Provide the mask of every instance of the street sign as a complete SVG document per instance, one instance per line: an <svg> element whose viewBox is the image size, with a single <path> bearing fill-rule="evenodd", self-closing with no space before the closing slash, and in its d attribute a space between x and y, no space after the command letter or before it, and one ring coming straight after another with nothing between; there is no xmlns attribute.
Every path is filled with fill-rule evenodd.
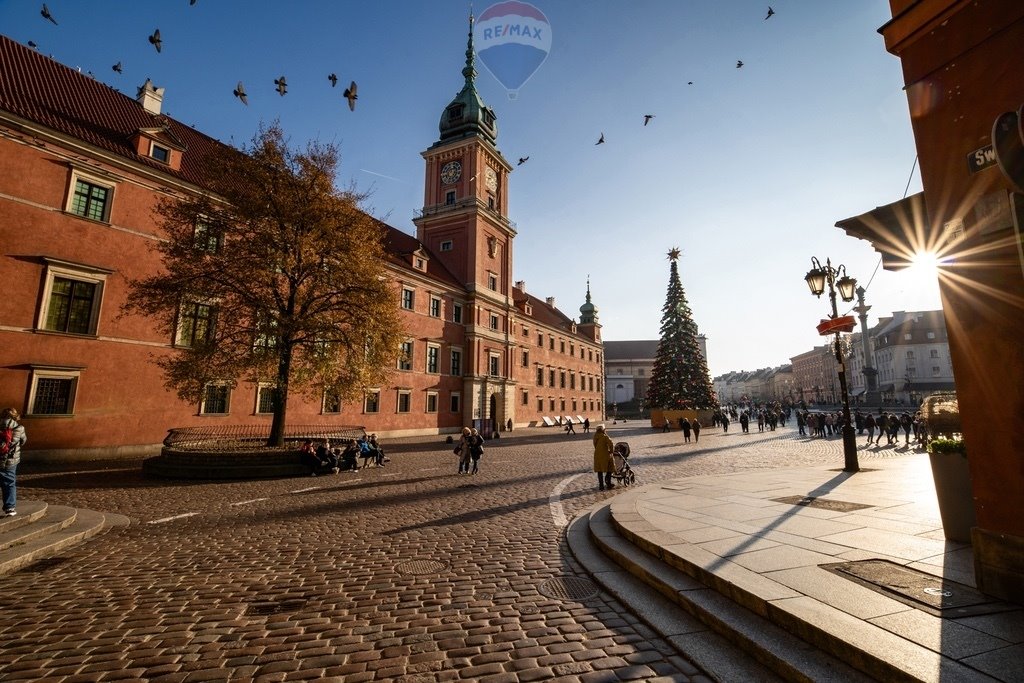
<svg viewBox="0 0 1024 683"><path fill-rule="evenodd" d="M967 158L968 167L970 174L973 174L997 164L993 145L989 144L968 153Z"/></svg>

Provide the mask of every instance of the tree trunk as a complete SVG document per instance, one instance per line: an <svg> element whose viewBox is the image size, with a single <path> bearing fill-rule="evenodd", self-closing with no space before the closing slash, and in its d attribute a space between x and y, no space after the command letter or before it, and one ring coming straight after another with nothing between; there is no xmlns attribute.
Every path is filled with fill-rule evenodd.
<svg viewBox="0 0 1024 683"><path fill-rule="evenodd" d="M276 385L273 391L273 416L270 433L268 440L268 446L273 447L283 446L285 433L288 398L288 388L292 350L291 343L282 341L282 347L279 359Z"/></svg>

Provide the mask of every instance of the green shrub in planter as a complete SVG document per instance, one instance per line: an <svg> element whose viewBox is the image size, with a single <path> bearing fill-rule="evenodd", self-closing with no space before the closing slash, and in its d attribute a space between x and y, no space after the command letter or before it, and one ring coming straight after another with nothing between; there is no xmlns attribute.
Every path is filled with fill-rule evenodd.
<svg viewBox="0 0 1024 683"><path fill-rule="evenodd" d="M962 439L939 438L931 441L928 446L928 452L935 454L959 454L966 458L966 446Z"/></svg>

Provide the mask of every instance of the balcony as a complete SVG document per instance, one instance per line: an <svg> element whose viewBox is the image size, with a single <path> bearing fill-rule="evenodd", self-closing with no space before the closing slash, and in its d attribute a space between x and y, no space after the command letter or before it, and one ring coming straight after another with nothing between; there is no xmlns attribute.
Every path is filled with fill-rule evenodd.
<svg viewBox="0 0 1024 683"><path fill-rule="evenodd" d="M510 220L495 209L490 208L486 203L476 197L466 197L450 204L437 204L414 210L414 221L421 218L445 213L476 209L480 209L499 223L516 233L517 227L515 222Z"/></svg>

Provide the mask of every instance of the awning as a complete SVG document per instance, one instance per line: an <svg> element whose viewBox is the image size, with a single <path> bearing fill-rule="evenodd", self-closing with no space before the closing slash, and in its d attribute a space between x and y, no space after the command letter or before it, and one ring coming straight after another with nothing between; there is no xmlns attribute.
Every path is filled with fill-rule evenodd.
<svg viewBox="0 0 1024 683"><path fill-rule="evenodd" d="M862 395L865 391L865 389L863 388L855 388L849 392L849 396L854 397Z"/></svg>

